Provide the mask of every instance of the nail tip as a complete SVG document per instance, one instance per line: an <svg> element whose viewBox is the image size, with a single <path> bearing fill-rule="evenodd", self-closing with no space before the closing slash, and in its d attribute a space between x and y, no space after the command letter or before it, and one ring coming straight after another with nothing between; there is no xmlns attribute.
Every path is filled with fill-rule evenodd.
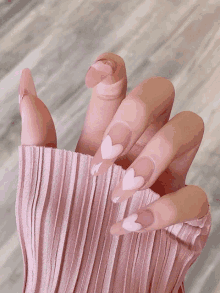
<svg viewBox="0 0 220 293"><path fill-rule="evenodd" d="M29 68L25 68L24 70L23 68L22 74L20 80L19 91L21 96L28 95L37 96L36 88L35 85L31 72Z"/></svg>
<svg viewBox="0 0 220 293"><path fill-rule="evenodd" d="M110 60L106 60L107 62L105 63L103 62L104 58L103 60L96 60L89 68L86 74L85 81L86 86L89 88L93 88L97 85L104 79L109 75L111 75L115 72L117 65L114 61Z"/></svg>
<svg viewBox="0 0 220 293"><path fill-rule="evenodd" d="M22 75L27 74L31 75L31 72L29 68L26 68L22 69L22 73L21 71Z"/></svg>
<svg viewBox="0 0 220 293"><path fill-rule="evenodd" d="M98 176L98 174L96 173L98 173L95 169L95 165L91 168L90 173L92 176Z"/></svg>
<svg viewBox="0 0 220 293"><path fill-rule="evenodd" d="M120 236L118 235L117 234L118 230L116 229L118 228L114 227L115 224L111 227L110 232L111 234L116 236Z"/></svg>
<svg viewBox="0 0 220 293"><path fill-rule="evenodd" d="M94 172L93 167L90 171L90 173L93 177L94 176Z"/></svg>
<svg viewBox="0 0 220 293"><path fill-rule="evenodd" d="M118 202L120 198L121 197L115 197L111 199L113 203L118 203Z"/></svg>

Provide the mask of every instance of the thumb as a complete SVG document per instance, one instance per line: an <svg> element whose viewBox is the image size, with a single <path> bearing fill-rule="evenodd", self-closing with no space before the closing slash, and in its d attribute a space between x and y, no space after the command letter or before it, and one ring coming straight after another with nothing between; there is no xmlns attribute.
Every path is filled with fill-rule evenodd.
<svg viewBox="0 0 220 293"><path fill-rule="evenodd" d="M21 145L28 145L43 146L48 147L57 148L57 141L56 132L53 120L51 115L45 104L38 98L33 80L30 69L26 68L22 70L20 81L19 94L19 101L20 105L19 108L22 120Z"/></svg>

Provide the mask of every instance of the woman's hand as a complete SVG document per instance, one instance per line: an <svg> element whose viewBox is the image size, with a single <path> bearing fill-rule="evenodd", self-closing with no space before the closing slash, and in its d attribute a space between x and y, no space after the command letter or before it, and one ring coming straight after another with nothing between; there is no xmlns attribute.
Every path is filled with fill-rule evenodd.
<svg viewBox="0 0 220 293"><path fill-rule="evenodd" d="M91 171L93 175L103 174L114 163L128 170L113 192L112 199L116 204L134 195L136 191L150 188L162 197L145 207L140 209L135 213L115 224L111 228L111 234L122 235L133 231L142 232L161 229L174 224L204 217L208 213L209 205L206 193L200 187L192 185L185 185L185 178L201 143L204 131L204 124L201 117L191 111L183 111L169 120L174 100L175 92L173 85L168 79L156 76L143 81L126 96L127 82L125 63L121 57L112 53L103 53L97 59L95 64L89 68L86 77L86 85L93 88L92 97L88 109L83 129L75 151L81 153L94 156L91 163ZM57 148L57 139L55 127L50 113L45 105L37 96L30 70L24 69L21 76L19 93L21 98L20 109L22 120L21 145L31 145ZM149 226L151 219L154 223Z"/></svg>

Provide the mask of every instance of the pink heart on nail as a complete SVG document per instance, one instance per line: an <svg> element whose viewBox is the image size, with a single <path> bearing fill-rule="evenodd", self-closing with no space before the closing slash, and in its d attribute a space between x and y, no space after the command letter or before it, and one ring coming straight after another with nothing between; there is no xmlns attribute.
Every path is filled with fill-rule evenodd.
<svg viewBox="0 0 220 293"><path fill-rule="evenodd" d="M118 156L122 151L123 150L123 146L121 144L117 144L113 146L112 143L111 137L108 134L102 143L101 146L101 154L103 159L113 159L113 158Z"/></svg>
<svg viewBox="0 0 220 293"><path fill-rule="evenodd" d="M137 220L138 216L139 215L135 213L131 215L124 219L122 225L123 228L129 231L137 231L141 229L142 229L142 225L139 223L134 222Z"/></svg>
<svg viewBox="0 0 220 293"><path fill-rule="evenodd" d="M123 179L122 185L122 189L125 190L130 190L140 188L144 183L144 178L141 176L134 177L134 169L132 168L130 168L125 175Z"/></svg>

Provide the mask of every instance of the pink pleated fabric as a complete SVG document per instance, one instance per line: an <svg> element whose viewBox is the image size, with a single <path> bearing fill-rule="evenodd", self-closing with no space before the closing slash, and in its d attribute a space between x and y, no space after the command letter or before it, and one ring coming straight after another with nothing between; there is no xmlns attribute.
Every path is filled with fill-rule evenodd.
<svg viewBox="0 0 220 293"><path fill-rule="evenodd" d="M134 196L118 205L111 202L111 193L125 173L123 168L114 164L105 174L93 177L90 173L91 156L70 151L39 146L19 146L19 173L15 211L17 228L23 256L24 274L23 293L146 293L176 293L185 292L184 285L184 279L187 271L201 253L205 245L211 229L211 220L210 209L206 216L200 219L177 224L159 230L142 233L132 232L126 235L116 236L110 234L110 229L113 224L141 208L161 197L150 189L136 192Z"/></svg>

